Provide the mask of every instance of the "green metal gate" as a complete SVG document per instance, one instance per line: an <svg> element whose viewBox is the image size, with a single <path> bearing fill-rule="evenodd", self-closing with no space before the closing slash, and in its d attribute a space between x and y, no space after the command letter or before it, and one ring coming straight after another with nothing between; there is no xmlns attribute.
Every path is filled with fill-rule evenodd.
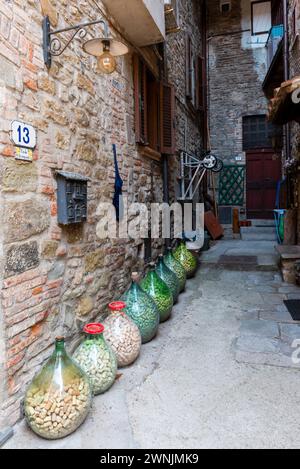
<svg viewBox="0 0 300 469"><path fill-rule="evenodd" d="M242 206L244 205L245 191L245 165L225 165L220 175L219 186L219 205Z"/></svg>

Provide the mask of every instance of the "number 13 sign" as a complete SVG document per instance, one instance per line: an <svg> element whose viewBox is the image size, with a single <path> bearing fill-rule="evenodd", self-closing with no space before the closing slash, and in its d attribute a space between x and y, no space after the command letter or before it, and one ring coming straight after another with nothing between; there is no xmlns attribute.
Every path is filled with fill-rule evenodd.
<svg viewBox="0 0 300 469"><path fill-rule="evenodd" d="M17 121L13 121L11 128L11 136L12 140L16 146L25 148L34 149L37 143L36 132L35 128L22 122Z"/></svg>

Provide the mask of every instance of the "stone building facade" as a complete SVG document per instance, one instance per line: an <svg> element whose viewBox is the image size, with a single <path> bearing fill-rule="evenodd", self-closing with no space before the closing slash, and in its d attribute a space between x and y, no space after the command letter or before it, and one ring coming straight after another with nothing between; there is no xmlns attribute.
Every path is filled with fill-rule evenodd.
<svg viewBox="0 0 300 469"><path fill-rule="evenodd" d="M300 77L300 44L299 40L300 28L300 3L296 0L291 0L288 5L289 42L289 75L291 79L297 76ZM296 236L297 244L300 244L300 178L297 172L293 174L294 198L293 202L297 215L297 223ZM300 160L300 129L299 124L295 122L290 122L291 142L291 159L298 161Z"/></svg>
<svg viewBox="0 0 300 469"><path fill-rule="evenodd" d="M211 147L213 152L227 163L234 164L238 161L245 164L245 155L243 151L243 116L267 114L267 102L262 89L262 84L267 71L266 64L266 36L251 36L251 2L247 0L234 0L230 1L231 8L230 12L222 13L219 0L210 0L208 4L208 43L209 65L209 96Z"/></svg>
<svg viewBox="0 0 300 469"><path fill-rule="evenodd" d="M131 271L144 268L144 240L99 240L96 235L99 202L111 202L114 190L114 172L112 144L117 143L120 172L124 182L124 194L130 202L163 202L162 162L144 156L136 144L134 128L134 100L132 50L118 62L117 71L109 77L95 71L95 59L84 54L79 40L75 40L62 56L55 58L49 72L44 65L42 43L42 21L44 13L50 13L52 27L64 27L100 18L95 4L105 10L100 1L84 0L69 2L62 0L41 1L37 0L3 0L0 4L0 208L2 223L0 238L0 285L1 293L0 316L0 428L12 425L20 418L20 406L26 385L50 354L55 336L64 334L71 350L78 339L83 324L100 318L110 301L119 297L129 285ZM167 37L165 63L169 82L175 84L177 105L175 115L178 136L176 154L169 157L169 192L175 195L178 172L177 151L183 148L191 152L202 143L197 117L191 114L185 103L186 98L184 85L186 77L183 61L185 54L184 29L192 29L195 48L200 44L199 11L196 0L180 0L179 9L183 32ZM57 170L79 173L89 178L88 189L88 222L77 226L63 227L57 223L57 185L55 174ZM10 126L15 119L33 125L37 130L38 141L31 163L16 160L14 147L10 139ZM153 256L162 248L163 240L152 240ZM137 51L147 59L153 51ZM190 133L183 144L183 137L186 127ZM97 36L98 28L93 26L90 34ZM115 19L108 17L113 26Z"/></svg>

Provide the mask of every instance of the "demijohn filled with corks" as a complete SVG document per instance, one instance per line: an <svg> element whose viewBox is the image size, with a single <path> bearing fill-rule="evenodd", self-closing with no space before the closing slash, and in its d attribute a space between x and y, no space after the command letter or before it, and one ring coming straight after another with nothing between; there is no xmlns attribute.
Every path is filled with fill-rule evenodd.
<svg viewBox="0 0 300 469"><path fill-rule="evenodd" d="M85 373L79 368L69 356L65 349L65 341L63 337L58 337L56 341L54 353L39 373L36 375L26 391L24 405L25 415L27 422L33 431L43 438L50 439L57 439L65 437L75 431L83 422L86 418L91 405L92 397L92 393L89 380Z"/></svg>
<svg viewBox="0 0 300 469"><path fill-rule="evenodd" d="M115 354L118 362L118 367L125 367L131 365L139 356L141 348L141 335L138 326L125 314L124 310L127 305L123 302L120 301L109 304L110 313L103 323L105 329L104 336L107 342L108 342Z"/></svg>
<svg viewBox="0 0 300 469"><path fill-rule="evenodd" d="M76 350L73 355L74 359L87 375L91 382L94 395L102 394L108 390L115 382L117 371L117 359L112 349L105 339L103 334L105 329L103 325L98 323L92 323L86 325L84 328L85 337L83 341Z"/></svg>

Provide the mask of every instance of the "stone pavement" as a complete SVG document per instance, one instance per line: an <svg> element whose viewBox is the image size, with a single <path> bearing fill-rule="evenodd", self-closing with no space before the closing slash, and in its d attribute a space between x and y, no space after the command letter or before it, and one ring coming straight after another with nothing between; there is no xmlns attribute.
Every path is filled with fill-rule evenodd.
<svg viewBox="0 0 300 469"><path fill-rule="evenodd" d="M300 297L299 289L283 283L278 273L259 271L248 272L229 270L211 262L206 266L204 261L195 279L189 281L187 289L174 309L172 319L161 326L158 337L151 343L143 346L140 358L132 367L121 371L122 375L109 392L95 398L90 416L78 431L64 440L51 442L40 439L29 430L23 422L16 427L15 435L4 448L146 448L300 448L299 365L293 364L291 342L300 338L299 324L294 324L282 303L283 298ZM229 241L219 242L218 250L234 249ZM213 251L204 255L204 259L213 255Z"/></svg>
<svg viewBox="0 0 300 469"><path fill-rule="evenodd" d="M277 271L279 257L274 248L276 243L273 241L254 241L234 240L218 241L209 251L203 254L202 258L205 265L211 265L220 264L220 260L223 256L238 257L242 256L245 257L255 257L256 266L255 270L264 271ZM244 269L248 270L246 264L240 263L240 269L244 270ZM235 270L237 269L237 264L231 267ZM252 270L251 266L250 270Z"/></svg>

